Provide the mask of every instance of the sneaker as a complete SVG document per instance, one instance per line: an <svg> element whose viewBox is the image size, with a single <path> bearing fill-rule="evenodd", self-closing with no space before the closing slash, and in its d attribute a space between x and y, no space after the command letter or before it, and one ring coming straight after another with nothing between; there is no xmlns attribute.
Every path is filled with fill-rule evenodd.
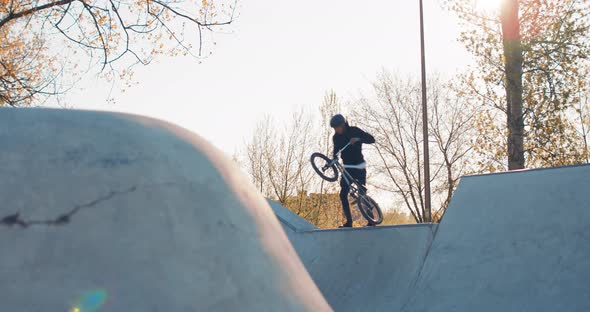
<svg viewBox="0 0 590 312"><path fill-rule="evenodd" d="M347 223L349 222L345 223L342 225L338 227L340 228L352 228L352 223Z"/></svg>

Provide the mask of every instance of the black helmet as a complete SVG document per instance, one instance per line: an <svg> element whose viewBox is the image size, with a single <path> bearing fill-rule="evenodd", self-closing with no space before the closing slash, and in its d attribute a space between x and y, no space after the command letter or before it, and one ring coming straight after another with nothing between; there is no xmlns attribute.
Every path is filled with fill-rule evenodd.
<svg viewBox="0 0 590 312"><path fill-rule="evenodd" d="M337 114L333 116L330 121L330 126L333 128L335 128L341 125L346 124L346 120L344 116L340 114Z"/></svg>

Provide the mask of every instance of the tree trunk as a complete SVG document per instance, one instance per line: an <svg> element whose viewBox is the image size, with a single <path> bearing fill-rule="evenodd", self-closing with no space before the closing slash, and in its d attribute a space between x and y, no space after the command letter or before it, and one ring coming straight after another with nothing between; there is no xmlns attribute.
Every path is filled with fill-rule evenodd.
<svg viewBox="0 0 590 312"><path fill-rule="evenodd" d="M505 0L501 14L505 63L507 103L508 151L508 166L509 170L521 169L525 167L524 150L524 135L522 74L523 70L523 60L520 34L519 11L519 0Z"/></svg>

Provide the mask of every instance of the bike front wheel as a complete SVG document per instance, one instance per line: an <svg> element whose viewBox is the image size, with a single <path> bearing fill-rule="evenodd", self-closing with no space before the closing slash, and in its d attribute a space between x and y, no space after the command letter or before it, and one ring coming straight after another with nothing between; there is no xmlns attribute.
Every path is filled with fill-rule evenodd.
<svg viewBox="0 0 590 312"><path fill-rule="evenodd" d="M313 168L316 173L325 180L329 182L334 182L338 180L338 171L336 167L332 162L333 160L324 155L320 153L315 153L311 155L310 160Z"/></svg>
<svg viewBox="0 0 590 312"><path fill-rule="evenodd" d="M365 195L362 195L357 198L357 205L361 213L365 218L371 225L377 225L383 223L383 215L381 210L378 204L369 196Z"/></svg>

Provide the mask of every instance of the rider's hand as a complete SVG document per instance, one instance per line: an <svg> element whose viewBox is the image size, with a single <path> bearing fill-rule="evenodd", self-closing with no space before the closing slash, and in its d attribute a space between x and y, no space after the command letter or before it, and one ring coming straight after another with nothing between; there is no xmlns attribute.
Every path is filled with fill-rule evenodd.
<svg viewBox="0 0 590 312"><path fill-rule="evenodd" d="M351 138L350 143L352 145L353 145L361 140L360 138Z"/></svg>

